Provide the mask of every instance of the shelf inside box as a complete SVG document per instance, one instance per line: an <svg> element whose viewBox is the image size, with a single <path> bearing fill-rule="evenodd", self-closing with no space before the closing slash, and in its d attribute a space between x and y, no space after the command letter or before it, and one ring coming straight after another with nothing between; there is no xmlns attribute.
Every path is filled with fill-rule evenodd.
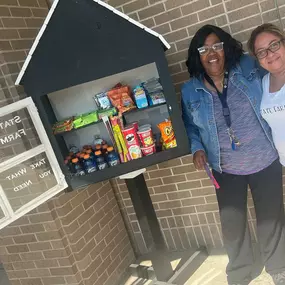
<svg viewBox="0 0 285 285"><path fill-rule="evenodd" d="M123 163L114 167L108 168L104 170L93 172L93 173L81 176L70 177L66 177L70 186L75 189L86 186L90 184L95 183L117 177L124 174L148 167L148 166L168 160L177 157L187 154L184 149L178 147L158 152L152 155L143 157L139 159L133 160L126 163Z"/></svg>
<svg viewBox="0 0 285 285"><path fill-rule="evenodd" d="M101 120L99 120L99 121L91 123L87 125L83 126L79 128L74 129L76 128L71 129L73 130L68 131L55 134L56 136L60 136L65 134L74 132L85 128L91 126L104 122Z"/></svg>
<svg viewBox="0 0 285 285"><path fill-rule="evenodd" d="M131 110L123 114L125 116L129 115L127 114L132 114L138 112L150 109L157 107L159 107L167 104L165 103L161 103L159 104L153 105L142 108L139 109L139 108Z"/></svg>
<svg viewBox="0 0 285 285"><path fill-rule="evenodd" d="M128 116L128 114L133 114L138 112L143 111L150 109L151 109L165 105L167 104L165 103L160 103L162 104L158 104L150 106L143 108L138 109L134 109L130 111L123 114L123 116ZM82 129L87 127L95 125L103 122L104 121L100 120L99 121L91 123L87 125L75 129L75 128L69 131L59 133L55 134L57 136L61 136L67 133L71 133Z"/></svg>

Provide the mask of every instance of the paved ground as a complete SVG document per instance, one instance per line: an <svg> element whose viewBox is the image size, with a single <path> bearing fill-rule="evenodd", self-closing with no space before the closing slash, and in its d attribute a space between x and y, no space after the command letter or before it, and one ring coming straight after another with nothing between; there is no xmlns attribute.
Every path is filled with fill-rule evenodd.
<svg viewBox="0 0 285 285"><path fill-rule="evenodd" d="M210 255L204 263L189 279L184 285L227 285L225 270L228 260L226 255L221 253L215 254L215 252L211 252ZM272 279L266 272L262 272L262 274L249 284L251 285L273 285Z"/></svg>
<svg viewBox="0 0 285 285"><path fill-rule="evenodd" d="M214 250L209 253L209 256L199 269L189 278L185 285L228 285L227 283L225 270L228 262L228 259L224 251L218 251ZM250 283L250 285L274 285L271 278L264 270L257 278ZM132 276L124 285L152 285L156 284L149 281L144 280L140 280ZM257 263L255 266L255 271L260 273L260 264ZM260 259L256 252L256 259L260 261ZM150 266L149 261L147 261L145 265ZM175 268L176 262L173 262L172 266Z"/></svg>

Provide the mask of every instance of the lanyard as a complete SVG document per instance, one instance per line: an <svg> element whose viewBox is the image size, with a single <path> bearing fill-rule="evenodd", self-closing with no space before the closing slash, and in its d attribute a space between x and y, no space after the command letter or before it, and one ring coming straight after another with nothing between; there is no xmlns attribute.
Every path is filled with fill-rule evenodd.
<svg viewBox="0 0 285 285"><path fill-rule="evenodd" d="M213 87L214 87L218 94L223 108L223 115L228 128L230 129L231 128L231 124L230 111L227 102L227 97L228 81L229 75L227 71L226 71L224 75L223 88L222 94L221 92L220 92L209 75L205 73L205 78L209 84Z"/></svg>
<svg viewBox="0 0 285 285"><path fill-rule="evenodd" d="M229 107L227 102L227 98L228 82L229 74L227 70L224 75L223 88L223 89L222 93L220 92L209 75L205 73L204 77L211 86L214 87L218 94L222 105L223 110L223 114L226 124L228 128L228 133L230 140L232 149L235 150L239 145L240 147L240 142L235 135L234 132L231 127L231 120Z"/></svg>

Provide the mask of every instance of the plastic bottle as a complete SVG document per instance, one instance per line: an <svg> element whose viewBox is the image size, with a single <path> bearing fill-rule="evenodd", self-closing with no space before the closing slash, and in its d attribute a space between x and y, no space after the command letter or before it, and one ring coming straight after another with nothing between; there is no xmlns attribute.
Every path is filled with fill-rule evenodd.
<svg viewBox="0 0 285 285"><path fill-rule="evenodd" d="M108 147L107 150L108 153L107 156L108 165L111 167L115 166L119 164L120 164L120 162L118 154L115 152L113 147Z"/></svg>
<svg viewBox="0 0 285 285"><path fill-rule="evenodd" d="M96 145L95 146L95 151L101 151L101 149L102 145L98 144Z"/></svg>
<svg viewBox="0 0 285 285"><path fill-rule="evenodd" d="M73 172L76 176L80 176L85 175L85 173L81 163L80 163L78 158L73 158L72 160L72 164Z"/></svg>
<svg viewBox="0 0 285 285"><path fill-rule="evenodd" d="M89 154L85 154L84 157L84 161L83 161L86 174L87 173L91 173L97 171L97 167L95 162L94 159L91 158Z"/></svg>
<svg viewBox="0 0 285 285"><path fill-rule="evenodd" d="M95 157L95 156L91 149L87 149L89 150L86 150L86 154L89 154L92 160L93 159L94 161Z"/></svg>
<svg viewBox="0 0 285 285"><path fill-rule="evenodd" d="M107 153L108 145L106 144L105 143L102 147L102 153L104 157Z"/></svg>
<svg viewBox="0 0 285 285"><path fill-rule="evenodd" d="M109 167L108 166L108 165L104 158L104 156L103 156L101 151L96 151L95 154L95 158L97 166L99 170L103 170Z"/></svg>

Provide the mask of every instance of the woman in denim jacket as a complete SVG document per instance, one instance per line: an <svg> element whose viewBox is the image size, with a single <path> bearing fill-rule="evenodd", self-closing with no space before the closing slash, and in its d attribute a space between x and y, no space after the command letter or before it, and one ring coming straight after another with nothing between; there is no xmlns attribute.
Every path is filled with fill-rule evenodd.
<svg viewBox="0 0 285 285"><path fill-rule="evenodd" d="M197 31L190 44L187 65L190 74L191 80L182 86L182 104L183 118L191 146L194 164L197 169L203 169L205 164L209 163L213 170L213 174L220 186L216 193L219 206L224 243L229 259L227 270L229 284L248 284L253 279L252 268L254 262L250 235L247 220L247 191L250 186L254 203L257 220L257 233L263 259L267 272L271 274L275 284L285 284L285 280L282 276L285 271L285 243L283 197L282 184L282 169L272 139L270 129L260 114L260 106L262 95L262 87L261 83L262 71L251 57L243 54L242 44L234 39L227 33L218 27L207 25Z"/></svg>

